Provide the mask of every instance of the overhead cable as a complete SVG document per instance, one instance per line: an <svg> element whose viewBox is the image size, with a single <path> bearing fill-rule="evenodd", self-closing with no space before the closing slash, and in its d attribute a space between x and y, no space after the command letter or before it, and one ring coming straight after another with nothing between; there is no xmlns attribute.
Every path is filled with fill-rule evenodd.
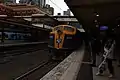
<svg viewBox="0 0 120 80"><path fill-rule="evenodd" d="M52 3L61 10L62 10L58 5L51 0L48 0Z"/></svg>

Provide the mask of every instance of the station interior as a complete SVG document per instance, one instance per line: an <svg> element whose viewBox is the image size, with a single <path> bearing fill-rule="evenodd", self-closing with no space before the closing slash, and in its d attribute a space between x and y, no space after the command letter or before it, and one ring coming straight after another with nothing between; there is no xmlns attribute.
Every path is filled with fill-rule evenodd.
<svg viewBox="0 0 120 80"><path fill-rule="evenodd" d="M52 7L44 2L45 0L35 0L36 2L35 4L34 0L28 1L24 4L22 2L18 4L14 2L5 2L2 0L0 0L0 80L120 80L120 13L119 9L120 5L120 0L64 0L64 3L68 6L68 13L73 13L73 15L61 15L59 12L58 15L54 15L54 11ZM107 53L105 46L108 43L104 43L103 40L109 41L108 38L110 38L116 43L109 43L115 47L111 49L114 51L110 53L108 49L108 54L113 53L110 59L112 63L114 74L110 73L108 59L107 54L105 57L103 56L105 52ZM102 68L105 68L103 76L97 76L96 74L101 67L100 64L102 65ZM61 60L51 60L51 56L59 56ZM92 65L93 59L95 55L95 66ZM49 1L57 5L53 0L47 0ZM97 39L99 42L94 43ZM105 59L105 63L101 63ZM57 30L57 28L62 27ZM67 40L69 39L74 41Z"/></svg>

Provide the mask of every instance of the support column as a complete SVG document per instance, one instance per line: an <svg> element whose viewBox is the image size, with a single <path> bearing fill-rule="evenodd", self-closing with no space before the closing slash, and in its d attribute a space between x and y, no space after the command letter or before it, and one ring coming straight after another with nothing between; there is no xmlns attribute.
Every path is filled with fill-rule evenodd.
<svg viewBox="0 0 120 80"><path fill-rule="evenodd" d="M1 32L2 30L1 34L2 38L1 39L1 43L4 43L5 34L4 33L4 26L1 22L1 28L2 28Z"/></svg>

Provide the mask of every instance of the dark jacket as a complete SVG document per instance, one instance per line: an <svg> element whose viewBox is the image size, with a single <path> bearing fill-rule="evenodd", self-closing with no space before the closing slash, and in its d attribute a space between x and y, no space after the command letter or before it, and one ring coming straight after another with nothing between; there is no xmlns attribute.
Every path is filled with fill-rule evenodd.
<svg viewBox="0 0 120 80"><path fill-rule="evenodd" d="M93 38L92 41L91 45L92 43L92 50L93 52L98 53L101 49L101 44L100 39Z"/></svg>
<svg viewBox="0 0 120 80"><path fill-rule="evenodd" d="M117 27L115 36L116 44L116 48L120 48L120 28L118 28Z"/></svg>

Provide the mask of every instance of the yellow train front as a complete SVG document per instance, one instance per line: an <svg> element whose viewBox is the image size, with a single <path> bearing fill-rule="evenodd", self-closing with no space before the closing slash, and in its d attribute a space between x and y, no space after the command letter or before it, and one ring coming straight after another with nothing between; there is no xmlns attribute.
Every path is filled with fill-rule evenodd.
<svg viewBox="0 0 120 80"><path fill-rule="evenodd" d="M81 46L82 42L83 42L81 32L76 28L72 26L68 25L57 25L59 26L54 27L52 31L51 33L50 31L49 40L49 44L48 44L50 55L52 58L53 59L57 59L61 57L62 57L62 58L67 56L67 54L68 56L70 52L76 49Z"/></svg>

